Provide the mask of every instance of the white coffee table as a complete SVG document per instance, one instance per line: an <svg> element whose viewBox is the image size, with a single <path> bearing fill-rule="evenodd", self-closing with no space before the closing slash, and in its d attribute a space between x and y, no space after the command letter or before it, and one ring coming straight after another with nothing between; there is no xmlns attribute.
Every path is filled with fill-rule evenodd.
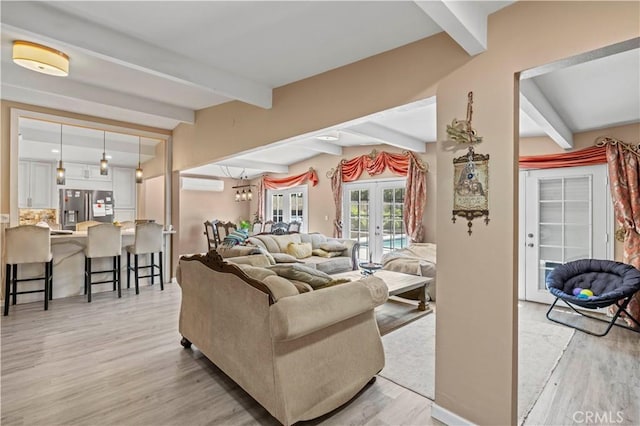
<svg viewBox="0 0 640 426"><path fill-rule="evenodd" d="M398 272L383 270L378 270L373 275L383 280L388 287L390 296L397 295L417 288L421 288L419 295L419 301L418 310L422 311L426 310L426 291L428 286L431 285L434 279L425 277L406 274ZM362 272L357 270L331 275L337 278L348 278L352 280L356 280L363 277Z"/></svg>

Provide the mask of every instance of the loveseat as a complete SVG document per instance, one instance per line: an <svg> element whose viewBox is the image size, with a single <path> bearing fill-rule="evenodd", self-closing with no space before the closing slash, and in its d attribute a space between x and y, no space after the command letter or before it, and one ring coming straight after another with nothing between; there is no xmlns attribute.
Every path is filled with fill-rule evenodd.
<svg viewBox="0 0 640 426"><path fill-rule="evenodd" d="M354 397L384 366L384 352L373 309L387 300L388 290L385 282L373 276L300 294L293 283L263 268L227 263L213 250L207 254L180 258L177 279L182 290L179 330L183 337L182 343L187 349L193 343L201 352L283 424L289 425L301 420L309 420L330 412Z"/></svg>
<svg viewBox="0 0 640 426"><path fill-rule="evenodd" d="M260 247L271 255L276 255L275 262L280 263L277 255L291 255L291 245L310 244L312 251L308 257L298 257L292 261L301 262L329 274L334 274L358 269L357 254L359 245L355 240L331 238L319 233L295 233L286 235L258 234L250 237L246 240L246 244Z"/></svg>

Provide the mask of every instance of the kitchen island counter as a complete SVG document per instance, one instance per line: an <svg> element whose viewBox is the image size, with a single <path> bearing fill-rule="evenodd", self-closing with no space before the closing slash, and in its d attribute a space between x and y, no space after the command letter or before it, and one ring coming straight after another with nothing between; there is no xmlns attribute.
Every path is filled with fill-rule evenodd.
<svg viewBox="0 0 640 426"><path fill-rule="evenodd" d="M73 231L72 233L51 235L51 248L53 256L53 299L79 295L84 294L84 250L86 246L87 231ZM126 253L126 246L133 245L135 238L135 229L122 230L122 238L121 283L123 291L126 291L126 276L127 270ZM42 264L26 264L19 267L19 278L42 276L44 272ZM167 282L170 268L165 260L169 258L166 251L168 237L176 231L163 231L164 236L163 263L167 265L164 269L164 281ZM113 268L111 258L98 258L93 261L95 270L105 270ZM18 295L17 303L26 303L42 300L42 293ZM42 282L27 282L21 284L21 291L42 288ZM113 286L109 283L92 286L92 293L111 291ZM111 273L94 274L93 281L111 280ZM140 265L146 265L149 261L149 255L140 255ZM141 286L147 285L148 278L139 280ZM131 290L135 286L132 281Z"/></svg>

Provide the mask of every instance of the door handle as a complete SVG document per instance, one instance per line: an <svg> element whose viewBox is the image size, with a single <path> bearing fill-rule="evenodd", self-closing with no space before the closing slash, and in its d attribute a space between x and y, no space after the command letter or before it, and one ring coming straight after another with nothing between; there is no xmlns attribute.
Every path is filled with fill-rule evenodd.
<svg viewBox="0 0 640 426"><path fill-rule="evenodd" d="M530 247L534 247L534 244L532 243L528 243L527 246Z"/></svg>
<svg viewBox="0 0 640 426"><path fill-rule="evenodd" d="M527 235L527 237L532 238L534 237L534 234L530 233Z"/></svg>

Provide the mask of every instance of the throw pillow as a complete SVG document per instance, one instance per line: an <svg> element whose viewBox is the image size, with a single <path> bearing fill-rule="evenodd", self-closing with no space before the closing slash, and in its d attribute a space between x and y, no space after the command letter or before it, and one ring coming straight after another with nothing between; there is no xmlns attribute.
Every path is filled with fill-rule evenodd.
<svg viewBox="0 0 640 426"><path fill-rule="evenodd" d="M330 258L340 256L342 255L342 252L338 251L331 252L323 250L324 249L315 249L313 250L312 251L312 255L313 255L326 258Z"/></svg>
<svg viewBox="0 0 640 426"><path fill-rule="evenodd" d="M279 263L301 263L294 256L284 253L271 253L273 258L274 258L276 264Z"/></svg>
<svg viewBox="0 0 640 426"><path fill-rule="evenodd" d="M268 260L271 266L276 264L276 262L273 256L266 248L259 246L255 247L253 248L255 248L262 254L267 257Z"/></svg>
<svg viewBox="0 0 640 426"><path fill-rule="evenodd" d="M266 277L271 276L275 276L276 272L269 269L264 268L260 267L256 267L246 264L236 264L244 273L250 277L259 281L263 281Z"/></svg>
<svg viewBox="0 0 640 426"><path fill-rule="evenodd" d="M267 276L262 282L268 287L271 292L273 296L274 301L277 301L282 298L296 295L300 294L297 288L288 280L282 277L275 275L271 276Z"/></svg>
<svg viewBox="0 0 640 426"><path fill-rule="evenodd" d="M341 284L351 282L351 279L347 278L338 278L340 279L336 279L332 280L322 287L319 288L326 288Z"/></svg>
<svg viewBox="0 0 640 426"><path fill-rule="evenodd" d="M319 248L328 252L342 252L348 248L343 244L337 241L328 241L322 244L321 244Z"/></svg>
<svg viewBox="0 0 640 426"><path fill-rule="evenodd" d="M332 280L331 276L321 271L299 264L293 264L291 265L275 265L268 268L280 276L291 280L295 280L304 282L308 284L314 289L319 288L324 286Z"/></svg>
<svg viewBox="0 0 640 426"><path fill-rule="evenodd" d="M311 243L298 243L290 242L287 246L287 253L293 256L297 259L302 259L310 257L312 253L312 247Z"/></svg>

